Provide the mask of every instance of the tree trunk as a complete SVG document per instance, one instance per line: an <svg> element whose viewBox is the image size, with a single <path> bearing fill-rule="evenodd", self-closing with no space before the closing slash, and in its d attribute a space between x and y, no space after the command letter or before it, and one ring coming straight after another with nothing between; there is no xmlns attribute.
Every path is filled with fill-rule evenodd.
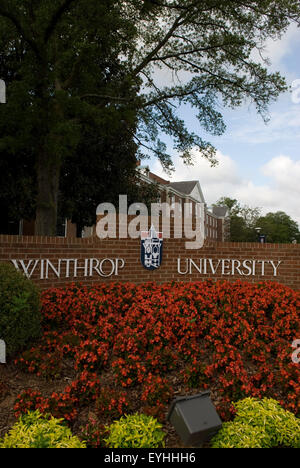
<svg viewBox="0 0 300 468"><path fill-rule="evenodd" d="M35 235L42 236L56 236L57 220L58 190L59 192L59 179L60 169L58 161L55 161L56 158L52 159L45 157L40 157L38 163L37 172L38 190L36 214Z"/></svg>

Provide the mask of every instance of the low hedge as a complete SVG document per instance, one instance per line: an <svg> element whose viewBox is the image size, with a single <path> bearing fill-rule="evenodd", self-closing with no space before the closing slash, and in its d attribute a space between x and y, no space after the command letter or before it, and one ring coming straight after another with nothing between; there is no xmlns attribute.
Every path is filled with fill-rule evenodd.
<svg viewBox="0 0 300 468"><path fill-rule="evenodd" d="M86 448L86 444L82 442L75 436L73 436L70 429L62 423L63 419L56 419L47 415L43 415L38 411L34 411L22 416L0 443L0 448Z"/></svg>
<svg viewBox="0 0 300 468"><path fill-rule="evenodd" d="M107 447L112 448L157 448L164 447L164 439L166 434L162 430L162 425L153 417L142 414L135 414L131 415L127 415L116 421L113 424L106 428L109 434L108 438L105 441Z"/></svg>
<svg viewBox="0 0 300 468"><path fill-rule="evenodd" d="M277 448L281 447L292 448L300 448L300 419L290 412L283 409L278 402L270 398L257 399L253 398L247 398L234 404L237 413L233 422L225 423L222 428L212 441L212 448Z"/></svg>

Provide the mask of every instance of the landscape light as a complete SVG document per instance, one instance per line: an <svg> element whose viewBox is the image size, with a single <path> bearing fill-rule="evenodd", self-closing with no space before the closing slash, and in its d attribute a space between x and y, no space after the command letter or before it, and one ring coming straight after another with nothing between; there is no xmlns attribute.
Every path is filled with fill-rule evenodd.
<svg viewBox="0 0 300 468"><path fill-rule="evenodd" d="M210 392L203 392L203 393L192 396L179 397L174 400L170 408L167 419L173 426L181 439L186 446L193 447L199 447L212 438L222 427L222 422L210 398Z"/></svg>
<svg viewBox="0 0 300 468"><path fill-rule="evenodd" d="M254 229L256 230L258 235L258 239L261 244L265 244L266 242L266 236L264 235L259 234L261 233L262 229L261 227L258 227Z"/></svg>
<svg viewBox="0 0 300 468"><path fill-rule="evenodd" d="M0 339L0 364L6 364L6 346L5 341Z"/></svg>

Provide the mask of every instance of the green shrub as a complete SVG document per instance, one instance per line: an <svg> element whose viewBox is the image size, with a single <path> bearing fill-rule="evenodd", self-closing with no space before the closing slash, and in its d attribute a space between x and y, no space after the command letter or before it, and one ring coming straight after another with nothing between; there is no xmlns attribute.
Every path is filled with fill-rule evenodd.
<svg viewBox="0 0 300 468"><path fill-rule="evenodd" d="M72 435L70 429L62 424L63 419L56 419L47 415L41 415L38 410L22 416L0 443L0 448L86 448L85 443L81 442L77 437Z"/></svg>
<svg viewBox="0 0 300 468"><path fill-rule="evenodd" d="M132 415L123 416L119 421L115 421L112 425L106 428L109 434L108 438L105 441L107 447L112 448L155 448L164 447L164 442L165 434L162 430L162 425L153 417L142 414L136 414Z"/></svg>
<svg viewBox="0 0 300 468"><path fill-rule="evenodd" d="M13 265L0 263L0 338L5 341L8 355L18 352L33 339L39 338L41 326L40 301L39 291L32 281L25 277L22 273L17 271Z"/></svg>
<svg viewBox="0 0 300 468"><path fill-rule="evenodd" d="M265 398L261 400L252 398L247 398L234 404L237 412L233 422L225 423L217 435L212 439L212 448L262 448L281 447L300 448L300 420L292 413L283 409L278 402L272 399Z"/></svg>
<svg viewBox="0 0 300 468"><path fill-rule="evenodd" d="M236 421L247 421L251 426L260 428L265 430L272 446L287 446L295 448L300 448L300 420L292 413L283 409L278 402L273 399L265 398L261 400L252 398L248 398L234 404L237 411Z"/></svg>
<svg viewBox="0 0 300 468"><path fill-rule="evenodd" d="M224 423L222 428L212 441L212 448L235 448L239 449L244 448L272 448L268 443L268 439L266 436L265 432L258 428L242 422L238 421Z"/></svg>

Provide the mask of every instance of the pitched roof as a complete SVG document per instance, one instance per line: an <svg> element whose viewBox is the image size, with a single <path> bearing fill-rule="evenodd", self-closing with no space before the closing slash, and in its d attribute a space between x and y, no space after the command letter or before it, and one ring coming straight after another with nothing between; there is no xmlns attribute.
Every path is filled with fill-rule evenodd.
<svg viewBox="0 0 300 468"><path fill-rule="evenodd" d="M164 179L149 171L148 176L148 177L156 182L157 182L163 185L169 185L170 182Z"/></svg>
<svg viewBox="0 0 300 468"><path fill-rule="evenodd" d="M181 182L173 182L169 184L170 187L175 189L177 191L182 193L183 194L190 195L198 183L198 181L183 181Z"/></svg>
<svg viewBox="0 0 300 468"><path fill-rule="evenodd" d="M213 206L212 210L213 214L214 214L218 217L225 217L227 216L229 211L227 206Z"/></svg>

